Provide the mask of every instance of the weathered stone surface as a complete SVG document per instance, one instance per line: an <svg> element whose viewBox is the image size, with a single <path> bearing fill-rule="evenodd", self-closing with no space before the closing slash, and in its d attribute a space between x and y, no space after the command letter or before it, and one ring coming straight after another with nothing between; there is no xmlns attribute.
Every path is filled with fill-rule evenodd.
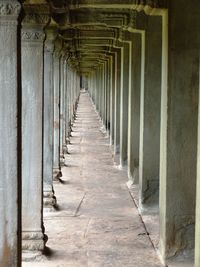
<svg viewBox="0 0 200 267"><path fill-rule="evenodd" d="M60 54L62 46L61 45L60 41L58 40L55 45L56 45L53 57L54 81L54 130L54 134L53 132L54 139L53 146L54 144L53 151L53 176L55 180L61 176L60 165L60 58L61 54Z"/></svg>
<svg viewBox="0 0 200 267"><path fill-rule="evenodd" d="M144 210L153 205L158 204L159 198L159 182L160 138L160 117L161 95L161 78L162 46L162 21L161 17L147 17L147 28L145 32L145 50L144 59L145 63L144 68L144 76L142 77L144 86L141 86L141 101L140 106L141 110L140 125L140 147L139 170L140 198L140 208Z"/></svg>
<svg viewBox="0 0 200 267"><path fill-rule="evenodd" d="M44 196L43 203L45 208L53 208L56 204L56 199L54 195L53 182L53 140L54 110L54 94L53 89L54 91L53 82L53 58L54 46L53 42L55 38L56 34L54 30L49 27L46 31L46 38L44 50L44 105L43 109L44 113L43 126L43 198Z"/></svg>
<svg viewBox="0 0 200 267"><path fill-rule="evenodd" d="M132 71L131 64L130 43L126 42L125 41L122 49L121 66L121 82L120 103L120 166L123 166L127 164L128 150L127 151L128 139L128 108L129 100L128 102L129 93L129 89L131 85L131 73Z"/></svg>
<svg viewBox="0 0 200 267"><path fill-rule="evenodd" d="M43 183L42 176L42 162L43 138L42 134L43 126L43 59L44 39L45 35L43 29L43 18L41 24L37 25L37 20L34 16L24 20L21 36L22 42L22 53L21 57L22 65L22 233L22 240L23 238L22 247L23 250L37 250L42 251L44 248L44 233L42 217L42 207L43 209L42 194Z"/></svg>
<svg viewBox="0 0 200 267"><path fill-rule="evenodd" d="M168 56L169 62L165 70L168 80L163 75L165 82L162 88L161 123L161 138L160 181L161 185L160 196L160 247L163 258L166 258L179 255L190 255L194 246L194 226L196 185L197 139L198 105L199 77L199 51L200 35L197 29L196 20L199 15L197 11L200 7L200 1L188 2L184 4L181 9L177 10L182 1L170 1L170 8L169 12L174 15L170 16L169 27L169 47L166 46L164 52L165 57ZM183 14L187 11L190 15L185 19ZM185 27L186 31L180 31Z"/></svg>
<svg viewBox="0 0 200 267"><path fill-rule="evenodd" d="M142 61L141 44L142 38L141 33L133 33L132 38L132 55L131 60L132 68L131 83L131 87L129 93L129 109L128 132L128 177L131 185L133 183L137 184L139 181L139 143L140 121L140 101L141 79L141 67Z"/></svg>
<svg viewBox="0 0 200 267"><path fill-rule="evenodd" d="M19 145L18 130L19 122L18 117L20 108L18 104L19 98L18 74L17 69L19 66L19 62L17 58L18 45L17 44L17 22L19 13L21 8L18 1L0 1L0 103L0 183L0 266L5 267L13 267L20 266L20 235L19 231L20 227L20 219L19 215L21 209L19 201L20 170L19 161L19 155L18 151Z"/></svg>

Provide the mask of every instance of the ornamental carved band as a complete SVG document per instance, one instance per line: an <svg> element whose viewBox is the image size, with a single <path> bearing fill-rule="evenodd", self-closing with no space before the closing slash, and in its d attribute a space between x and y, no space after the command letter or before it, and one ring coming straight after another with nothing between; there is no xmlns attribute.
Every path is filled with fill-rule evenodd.
<svg viewBox="0 0 200 267"><path fill-rule="evenodd" d="M45 35L43 31L41 29L40 31L36 30L22 30L21 35L21 40L24 41L35 41L42 42L44 41Z"/></svg>
<svg viewBox="0 0 200 267"><path fill-rule="evenodd" d="M16 1L0 1L0 16L9 16L7 15L14 16L18 16L21 9L21 4Z"/></svg>
<svg viewBox="0 0 200 267"><path fill-rule="evenodd" d="M46 26L46 25L48 22L50 18L48 14L27 14L24 19L23 22L23 24L37 25L41 25Z"/></svg>

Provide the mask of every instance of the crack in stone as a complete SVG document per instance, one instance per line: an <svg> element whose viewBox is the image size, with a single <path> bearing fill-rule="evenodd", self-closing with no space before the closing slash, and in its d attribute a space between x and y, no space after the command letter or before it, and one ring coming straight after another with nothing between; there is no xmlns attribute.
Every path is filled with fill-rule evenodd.
<svg viewBox="0 0 200 267"><path fill-rule="evenodd" d="M86 196L86 193L85 193L80 202L75 212L74 217L77 217L78 213L80 210L82 204Z"/></svg>

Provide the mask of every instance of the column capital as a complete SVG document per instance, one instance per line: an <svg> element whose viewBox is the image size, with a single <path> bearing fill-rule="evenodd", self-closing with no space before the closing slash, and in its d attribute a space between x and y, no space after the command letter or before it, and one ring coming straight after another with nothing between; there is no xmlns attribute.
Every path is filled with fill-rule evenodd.
<svg viewBox="0 0 200 267"><path fill-rule="evenodd" d="M40 4L24 4L23 7L25 15L23 21L22 20L22 25L28 27L39 27L44 28L50 21L50 8L48 4L47 3L44 3Z"/></svg>
<svg viewBox="0 0 200 267"><path fill-rule="evenodd" d="M55 48L55 44L54 43L58 35L58 26L56 22L51 18L50 22L46 29L45 30L46 37L45 44L45 52L49 52L53 53Z"/></svg>
<svg viewBox="0 0 200 267"><path fill-rule="evenodd" d="M21 9L21 7L20 3L16 0L13 1L9 0L0 0L0 20L3 21L11 21L15 22L17 19Z"/></svg>
<svg viewBox="0 0 200 267"><path fill-rule="evenodd" d="M45 37L44 28L48 24L50 19L50 15L49 6L46 4L38 4L36 5L24 4L23 7L25 15L23 20L22 23L22 28L21 35L22 41L37 42L43 42Z"/></svg>

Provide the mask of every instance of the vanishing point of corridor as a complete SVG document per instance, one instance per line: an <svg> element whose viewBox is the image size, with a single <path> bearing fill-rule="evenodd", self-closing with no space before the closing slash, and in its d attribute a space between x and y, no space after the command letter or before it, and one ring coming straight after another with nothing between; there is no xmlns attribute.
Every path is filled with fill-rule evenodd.
<svg viewBox="0 0 200 267"><path fill-rule="evenodd" d="M59 202L58 210L54 212L45 212L44 216L46 232L49 238L48 242L47 255L39 258L39 262L25 263L24 261L23 266L45 266L66 267L70 266L77 267L107 267L111 266L118 267L157 267L161 265L157 255L151 243L142 223L137 210L126 186L127 176L126 172L114 166L108 137L101 131L102 124L89 96L88 93L81 93L77 114L73 129L69 151L70 154L66 155L65 162L66 166L62 168L63 176L59 183L55 184L55 188L58 204Z"/></svg>

